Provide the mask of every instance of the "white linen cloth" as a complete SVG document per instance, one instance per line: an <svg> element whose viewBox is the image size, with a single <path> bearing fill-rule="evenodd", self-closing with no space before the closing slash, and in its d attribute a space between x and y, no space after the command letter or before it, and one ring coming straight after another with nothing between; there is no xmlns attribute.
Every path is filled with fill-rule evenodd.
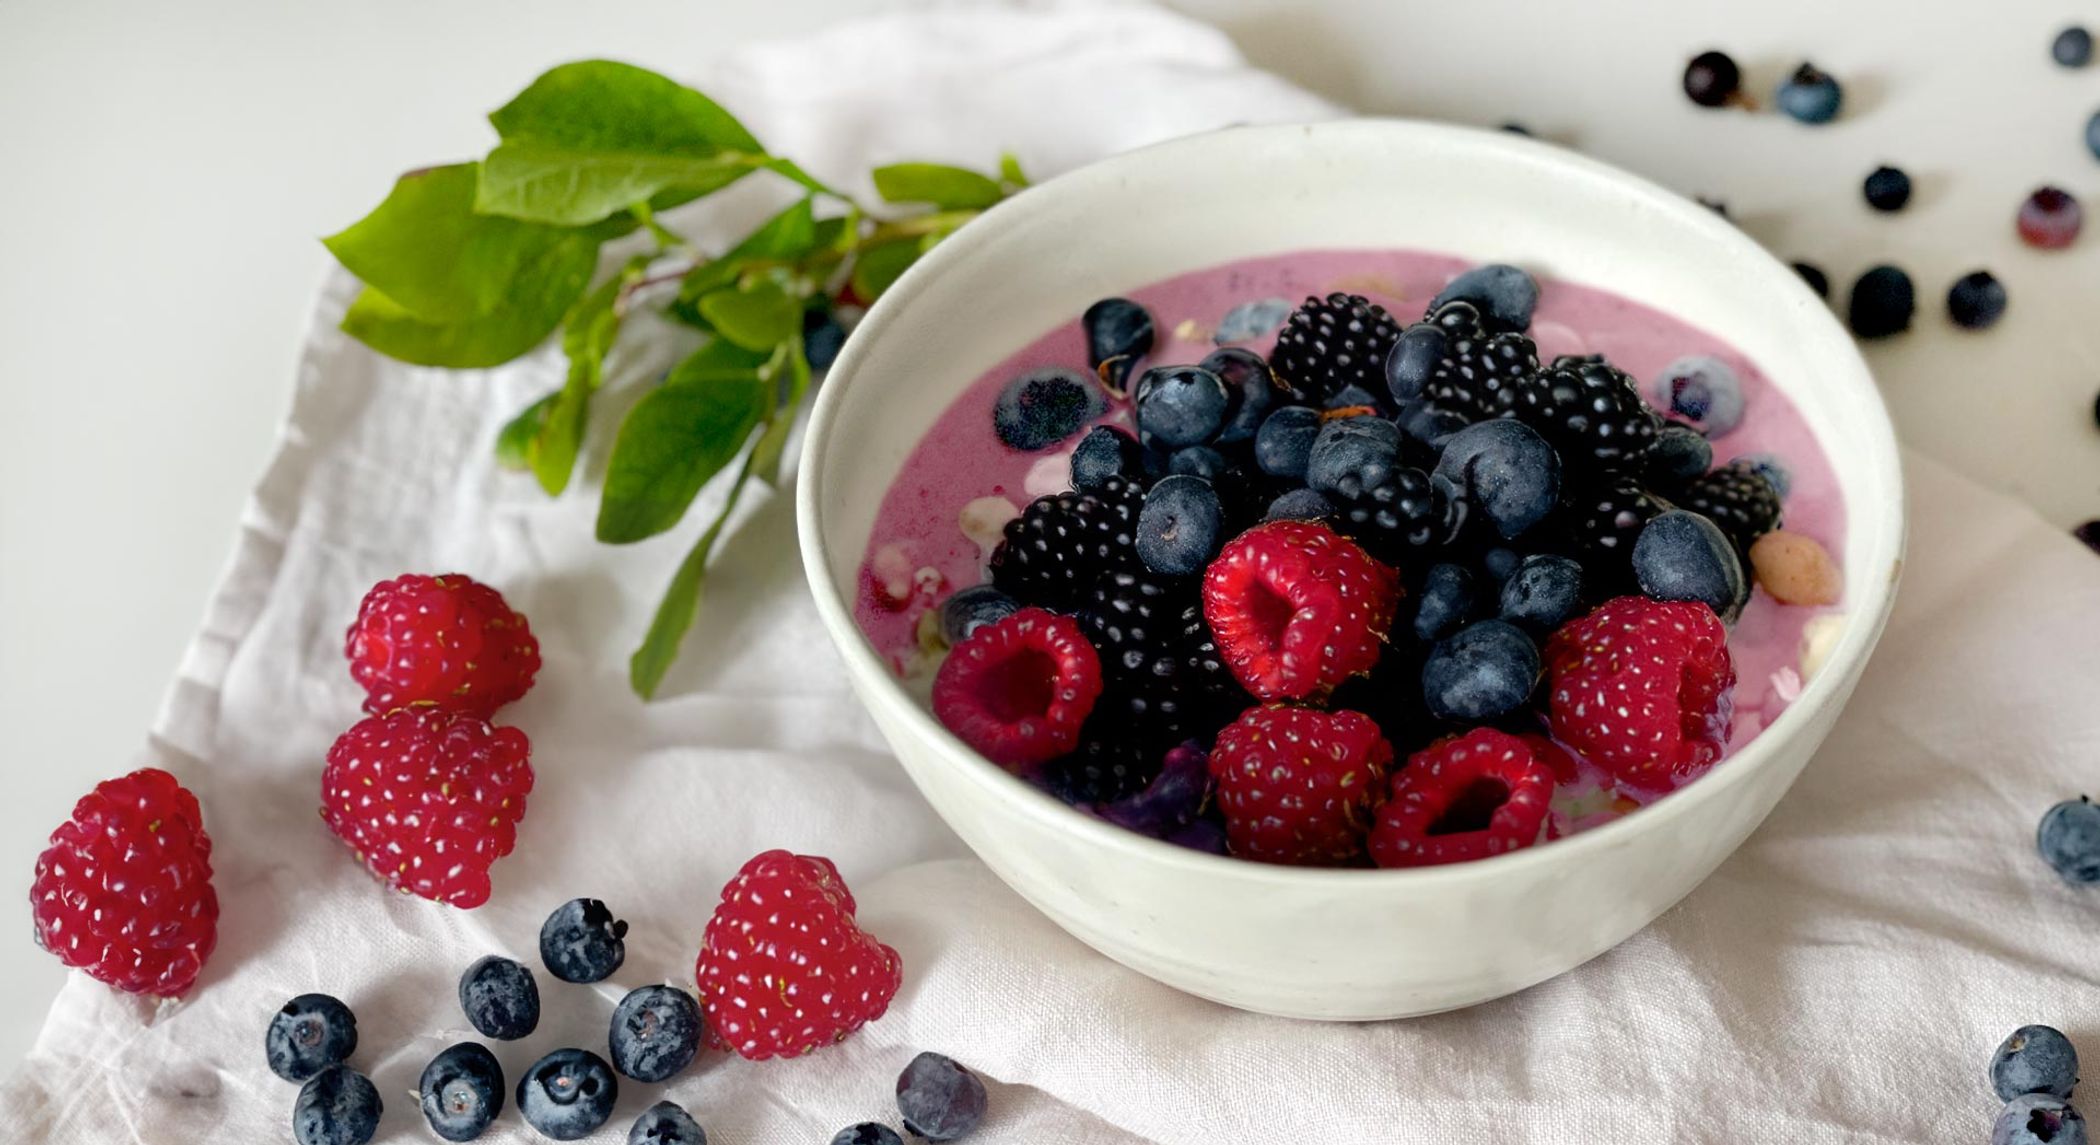
<svg viewBox="0 0 2100 1145"><path fill-rule="evenodd" d="M1915 538L1900 604L1872 666L1828 745L1766 825L1683 906L1594 963L1513 998L1438 1018L1347 1027L1252 1016L1178 994L1095 955L1041 918L975 862L918 798L849 693L800 580L788 494L753 495L716 562L699 622L656 704L628 694L625 659L716 492L673 535L618 551L591 540L597 471L558 501L493 465L490 446L502 421L561 377L551 348L500 369L451 374L392 363L335 330L355 285L338 272L319 298L283 443L246 510L235 555L155 729L149 755L198 792L215 845L222 939L191 999L149 1026L149 1010L75 974L0 1104L8 1139L83 1144L287 1141L294 1088L265 1069L261 1033L274 1006L305 990L337 993L361 1018L356 1057L387 1101L380 1141L432 1140L409 1095L426 1060L466 1031L453 992L459 971L490 951L535 964L538 924L563 899L601 896L632 924L625 968L596 988L542 981L547 1013L532 1039L494 1046L512 1080L538 1054L564 1044L603 1048L611 1005L628 987L689 978L701 931L721 885L748 856L773 846L832 856L857 893L864 924L903 952L906 984L887 1016L844 1044L796 1061L749 1063L713 1053L667 1086L626 1085L604 1142L661 1095L687 1104L717 1143L822 1142L851 1121L894 1120L893 1077L918 1049L946 1051L991 1079L985 1142L1905 1142L1980 1139L1995 1110L1982 1065L1999 1037L2030 1020L2059 1025L2100 1056L2100 895L2065 888L2034 856L2031 829L2043 808L2095 779L2100 563L2025 510L1915 456L1908 459ZM829 179L858 180L872 163L924 156L985 165L1005 146L1042 174L1162 137L1237 121L1318 119L1338 110L1246 65L1216 31L1146 7L1066 4L885 17L795 43L758 47L690 72L774 146ZM468 913L380 890L316 817L321 759L362 699L341 661L341 631L368 585L405 571L457 571L495 583L531 618L547 664L531 696L501 715L531 734L539 784L489 905ZM680 218L712 244L766 207L755 195ZM630 345L614 359L613 384L631 394L672 351ZM591 458L601 459L622 402L611 393L595 409ZM487 1141L538 1140L508 1108Z"/></svg>

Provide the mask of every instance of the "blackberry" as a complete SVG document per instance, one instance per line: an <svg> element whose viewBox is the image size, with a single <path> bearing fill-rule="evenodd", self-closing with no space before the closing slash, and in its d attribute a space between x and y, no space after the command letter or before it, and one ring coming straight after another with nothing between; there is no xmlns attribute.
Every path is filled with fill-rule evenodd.
<svg viewBox="0 0 2100 1145"><path fill-rule="evenodd" d="M1210 629L1203 618L1196 582L1120 570L1103 577L1078 615L1081 626L1100 658L1104 688L1089 725L1141 747L1154 764L1163 750L1193 738L1207 741L1238 688L1218 654Z"/></svg>
<svg viewBox="0 0 2100 1145"><path fill-rule="evenodd" d="M1690 483L1677 499L1678 506L1705 515L1722 529L1739 551L1745 552L1757 538L1778 527L1782 514L1781 498L1768 477L1747 460L1736 460Z"/></svg>
<svg viewBox="0 0 2100 1145"><path fill-rule="evenodd" d="M1076 750L1047 764L1042 781L1051 793L1065 802L1077 805L1110 803L1143 791L1163 768L1164 751L1153 752L1126 736L1120 728L1090 718Z"/></svg>
<svg viewBox="0 0 2100 1145"><path fill-rule="evenodd" d="M1389 561L1406 550L1418 550L1448 542L1463 522L1462 507L1420 470L1402 467L1393 469L1385 479L1352 497L1334 496L1341 511L1335 527L1365 546L1373 555Z"/></svg>
<svg viewBox="0 0 2100 1145"><path fill-rule="evenodd" d="M1139 567L1135 544L1137 521L1144 497L1141 488L1123 477L1106 477L1090 492L1069 491L1039 498L1005 528L1005 539L990 559L992 583L1019 601L1066 611L1106 572Z"/></svg>
<svg viewBox="0 0 2100 1145"><path fill-rule="evenodd" d="M1276 378L1302 400L1320 402L1351 385L1376 393L1384 390L1384 363L1400 333L1400 326L1383 308L1361 296L1335 292L1322 299L1310 297L1289 316L1270 356L1270 366Z"/></svg>
<svg viewBox="0 0 2100 1145"><path fill-rule="evenodd" d="M1599 583L1590 587L1613 590L1630 584L1632 548L1647 522L1672 507L1669 502L1651 492L1629 476L1620 475L1600 485L1573 493L1564 509L1566 539L1574 554L1584 563L1586 574Z"/></svg>
<svg viewBox="0 0 2100 1145"><path fill-rule="evenodd" d="M1526 335L1515 332L1489 333L1478 309L1466 301L1449 301L1430 314L1423 323L1443 332L1443 353L1437 358L1421 388L1421 396L1437 407L1474 421L1497 415L1504 391L1539 372L1537 345Z"/></svg>
<svg viewBox="0 0 2100 1145"><path fill-rule="evenodd" d="M1559 451L1565 465L1574 473L1589 469L1610 472L1636 469L1655 439L1658 419L1640 395L1637 383L1628 375L1600 359L1563 359L1544 371L1505 389L1501 395L1501 413L1531 426Z"/></svg>

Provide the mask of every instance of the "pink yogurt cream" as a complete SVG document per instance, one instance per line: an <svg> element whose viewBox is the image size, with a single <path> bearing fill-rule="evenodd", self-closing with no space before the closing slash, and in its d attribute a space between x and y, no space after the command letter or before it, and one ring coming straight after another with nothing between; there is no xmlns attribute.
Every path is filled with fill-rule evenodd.
<svg viewBox="0 0 2100 1145"><path fill-rule="evenodd" d="M886 495L869 540L855 619L899 677L922 688L939 664L938 604L957 589L980 583L999 525L1036 497L1068 488L1071 441L1040 453L1017 452L1000 442L993 429L992 407L1003 388L1021 373L1049 365L1087 372L1084 337L1075 315L988 371L952 403L907 459ZM1791 476L1783 527L1841 551L1845 509L1829 462L1798 410L1745 356L1715 336L1660 311L1596 288L1544 279L1532 330L1542 362L1560 354L1600 353L1639 380L1650 403L1658 403L1655 382L1672 362L1689 355L1711 355L1732 366L1740 380L1747 410L1737 428L1712 440L1717 464L1758 453L1775 456ZM1145 365L1196 362L1218 345L1212 338L1226 312L1243 303L1273 298L1292 306L1307 296L1338 290L1366 295L1406 322L1421 314L1431 296L1470 263L1447 255L1402 250L1302 251L1234 262L1183 274L1127 293L1154 316L1159 338ZM1729 754L1750 740L1797 695L1802 683L1804 645L1820 609L1782 605L1757 589L1730 635L1738 679ZM1579 782L1564 786L1555 801L1554 829L1561 833L1591 826L1653 799L1651 794L1613 791L1606 776L1585 764ZM1128 406L1118 403L1102 421L1130 427ZM1238 344L1267 355L1274 330Z"/></svg>

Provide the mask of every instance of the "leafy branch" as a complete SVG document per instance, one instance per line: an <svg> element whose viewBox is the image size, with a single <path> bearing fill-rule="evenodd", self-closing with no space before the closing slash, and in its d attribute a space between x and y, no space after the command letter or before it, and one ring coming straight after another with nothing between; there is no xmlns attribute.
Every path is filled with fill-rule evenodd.
<svg viewBox="0 0 2100 1145"><path fill-rule="evenodd" d="M595 535L609 544L636 543L674 528L711 481L728 481L720 507L675 573L630 668L630 684L644 699L654 694L697 613L710 559L749 481L778 482L788 435L818 366L824 365L854 308L874 301L927 250L1028 182L1012 155L1002 157L996 175L928 162L875 168L871 182L887 207L879 214L765 147L730 113L705 95L647 70L611 61L585 61L554 67L490 117L500 141L481 161L409 171L371 214L323 242L365 284L343 318L342 329L382 354L419 365L460 368L495 366L531 351L557 332L568 366L563 386L532 403L505 425L494 446L502 464L530 474L550 496L562 494L576 470L592 405L629 314L644 304L705 335L699 346L631 407L615 435L600 496ZM755 175L799 190L794 201L721 252L706 256L664 220L664 214ZM605 246L618 242L635 252L600 275Z"/></svg>

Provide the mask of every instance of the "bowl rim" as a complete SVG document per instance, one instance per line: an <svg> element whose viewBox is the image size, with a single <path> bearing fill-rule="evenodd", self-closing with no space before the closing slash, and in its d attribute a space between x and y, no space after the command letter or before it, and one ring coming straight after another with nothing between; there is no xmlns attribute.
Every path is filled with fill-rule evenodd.
<svg viewBox="0 0 2100 1145"><path fill-rule="evenodd" d="M946 270L975 256L1004 226L1027 218L1052 197L1110 189L1131 170L1159 163L1188 163L1193 151L1239 142L1323 141L1371 134L1519 160L1557 177L1605 181L1632 200L1770 268L1773 288L1797 293L1840 334L1851 369L1840 371L1876 416L1857 430L1874 455L1870 466L1893 495L1871 515L1847 501L1846 539L1879 533L1890 559L1886 570L1847 570L1852 593L1845 631L1799 697L1742 748L1682 788L1638 811L1543 845L1467 862L1411 868L1323 868L1280 865L1203 852L1138 833L1073 807L979 754L953 734L905 690L853 619L853 604L832 580L819 494L840 409L876 339L850 337L819 390L802 444L796 489L797 531L806 579L828 635L850 674L877 690L856 689L865 704L887 708L948 768L1047 828L1072 832L1120 857L1209 877L1229 877L1264 885L1331 888L1424 887L1517 873L1522 868L1581 861L1724 798L1780 757L1782 746L1826 710L1842 703L1887 622L1902 567L1908 527L1900 453L1886 405L1855 342L1829 309L1787 264L1712 210L1642 177L1575 152L1512 133L1418 120L1365 117L1297 124L1234 126L1180 137L1121 152L1052 178L1000 204L926 253L873 304L856 330L881 330Z"/></svg>

